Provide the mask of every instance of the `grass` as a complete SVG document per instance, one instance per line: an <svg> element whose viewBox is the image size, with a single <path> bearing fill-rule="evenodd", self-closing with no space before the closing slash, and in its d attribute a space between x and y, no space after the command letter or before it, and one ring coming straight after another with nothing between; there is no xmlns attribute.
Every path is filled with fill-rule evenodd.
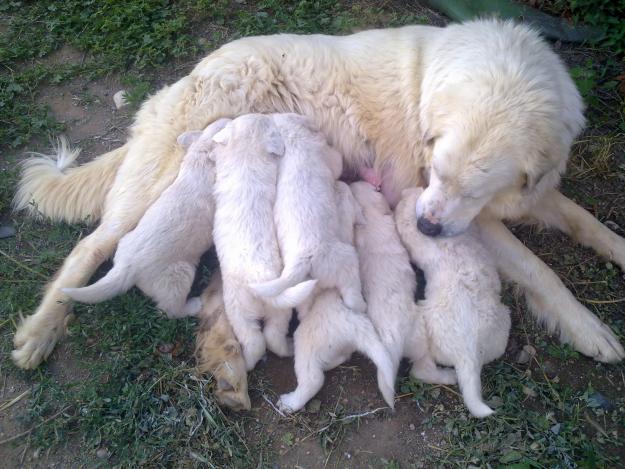
<svg viewBox="0 0 625 469"><path fill-rule="evenodd" d="M29 314L37 306L44 279L50 278L79 238L87 234L91 226L38 223L8 212L17 177L15 152L63 129L39 99L42 88L59 88L78 77L97 80L113 72L120 76L132 105L137 107L163 75L184 74L193 60L234 37L285 31L307 33L320 32L340 34L363 28L427 22L419 11L389 3L335 2L324 0L237 2L195 0L79 1L11 1L0 4L0 149L5 156L0 167L0 220L11 218L18 235L0 242L0 377L28 392L17 402L0 402L0 413L16 411L25 434L12 444L21 449L72 458L68 465L223 467L269 467L277 457L273 441L297 452L303 439L316 441L327 462L337 458L364 419L383 417L345 404L342 395L316 413L280 420L282 431L268 432L251 417L223 413L213 401L211 379L194 375L192 353L195 322L191 320L170 321L160 315L149 301L135 291L100 305L75 307L76 317L61 355L34 372L22 372L10 363L11 342L20 313ZM518 319L521 308L511 295L506 298L516 311L515 341L534 344L539 354L527 365L516 364L514 353L486 368L483 378L486 396L497 404L497 415L482 422L469 418L453 388L430 386L403 379L400 384L402 393L424 411L425 419L418 431L444 430L442 443L426 450L416 466L547 467L614 467L625 464L623 441L625 410L621 367L597 365L550 338L530 321ZM605 50L583 48L571 72L589 105L590 133L577 145L564 189L603 220L611 220L623 227L625 163L616 156L625 148L624 103L615 77L623 73L621 61L611 59ZM522 229L517 233L557 271L578 297L598 301L623 297L623 274L585 250L575 250L555 236ZM625 324L621 304L587 304L624 338ZM83 58L73 63L59 63L54 54L64 47L72 47ZM382 460L381 468L410 467L402 455ZM269 383L252 388L254 397L268 393ZM84 95L82 105L89 105L90 96Z"/></svg>

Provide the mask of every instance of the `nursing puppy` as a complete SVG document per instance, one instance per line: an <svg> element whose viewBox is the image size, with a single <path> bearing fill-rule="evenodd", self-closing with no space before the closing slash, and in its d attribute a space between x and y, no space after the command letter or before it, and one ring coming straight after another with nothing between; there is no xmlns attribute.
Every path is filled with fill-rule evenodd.
<svg viewBox="0 0 625 469"><path fill-rule="evenodd" d="M248 390L247 372L240 345L235 336L226 316L223 299L221 274L217 270L212 276L209 284L201 295L202 308L198 315L200 323L197 333L195 356L197 361L197 368L200 373L211 373L216 381L215 396L219 403L235 410L249 410L251 406Z"/></svg>
<svg viewBox="0 0 625 469"><path fill-rule="evenodd" d="M265 352L266 347L279 356L291 355L291 347L286 337L291 316L291 308L303 302L312 292L317 281L310 280L288 289L275 298L259 299L249 288L249 284L276 278L282 269L282 265L273 218L279 160L285 152L284 143L277 128L269 116L249 113L230 122L212 138L217 144L211 156L216 162L214 239L223 279L223 291L226 314L242 347L247 369L251 370ZM264 330L260 329L264 320Z"/></svg>
<svg viewBox="0 0 625 469"><path fill-rule="evenodd" d="M480 373L483 365L501 356L505 351L511 323L509 309L500 302L501 283L491 257L480 241L476 228L472 226L462 234L452 238L434 238L424 235L417 230L415 206L422 189L408 189L403 192L403 198L396 208L396 220L398 232L412 259L424 271L426 280L425 299L420 305L429 339L430 351L437 363L448 366L454 366L464 401L470 412L477 417L486 417L494 412L482 401Z"/></svg>
<svg viewBox="0 0 625 469"><path fill-rule="evenodd" d="M221 119L210 125L203 131L183 133L178 140L187 150L176 179L148 209L135 228L121 239L114 260L114 266L104 277L92 285L81 288L62 288L63 292L74 300L86 303L98 303L123 293L135 285L156 302L158 308L164 311L170 319L199 313L201 306L200 298L187 299L201 255L211 247L214 210L212 191L215 177L214 164L209 158L213 136L226 125L227 120Z"/></svg>
<svg viewBox="0 0 625 469"><path fill-rule="evenodd" d="M309 303L298 309L299 325L294 334L294 355L295 372L298 384L294 391L280 396L278 407L285 412L299 411L321 388L325 379L324 372L334 368L347 361L356 350L371 359L377 368L378 387L389 407L394 408L394 382L395 376L393 362L368 316L348 308L342 300L337 288L319 289L315 297ZM341 219L348 228L344 233L353 233L353 223L361 217L354 199L346 184L339 183L338 197L346 196L339 206L346 211L341 214Z"/></svg>
<svg viewBox="0 0 625 469"><path fill-rule="evenodd" d="M340 177L342 169L342 155L329 146L324 136L310 119L296 114L273 114L273 118L285 143L285 153L280 163L274 217L281 252L283 257L284 269L278 279L252 285L252 289L262 297L272 297L310 277L317 279L321 288L338 288L346 307L363 313L366 307L361 291L361 286L358 270L358 259L354 246L339 241L339 221L335 196L335 182Z"/></svg>
<svg viewBox="0 0 625 469"><path fill-rule="evenodd" d="M355 182L350 187L355 197L362 208L365 223L357 226L355 236L364 295L367 305L367 313L392 359L394 375L396 375L401 360L404 356L412 362L411 374L416 378L428 383L443 384L455 384L456 378L454 371L438 368L429 349L429 342L422 310L415 304L416 276L410 264L410 256L399 238L392 212L382 193L368 182Z"/></svg>

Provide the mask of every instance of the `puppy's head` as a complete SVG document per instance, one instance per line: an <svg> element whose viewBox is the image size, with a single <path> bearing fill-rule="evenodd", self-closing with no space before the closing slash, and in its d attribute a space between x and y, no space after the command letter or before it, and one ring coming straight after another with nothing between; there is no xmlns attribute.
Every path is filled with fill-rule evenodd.
<svg viewBox="0 0 625 469"><path fill-rule="evenodd" d="M224 128L231 120L227 118L221 118L208 125L203 131L188 131L179 135L177 139L178 144L185 148L185 149L189 154L191 150L207 154L214 144L213 141L213 136Z"/></svg>
<svg viewBox="0 0 625 469"><path fill-rule="evenodd" d="M362 208L365 213L369 210L372 210L378 213L386 215L392 213L389 205L381 192L377 190L372 184L364 181L359 181L351 184L350 187L353 194L356 200Z"/></svg>
<svg viewBox="0 0 625 469"><path fill-rule="evenodd" d="M446 62L437 63L433 68L439 72L438 81L434 72L425 81L420 116L424 142L430 159L429 185L416 205L420 231L429 236L450 236L463 232L481 210L486 209L501 218L521 216L550 188L555 186L565 168L571 144L584 125L583 104L574 84L559 59L536 34L524 28L505 23L494 26L481 24L474 26L474 32L488 29L488 34L500 36L490 44L503 43L507 49L492 57L492 66L469 69L471 59L484 61L479 57L465 57L473 52L458 45L461 50L447 53ZM510 60L506 60L506 54L514 54Z"/></svg>
<svg viewBox="0 0 625 469"><path fill-rule="evenodd" d="M285 149L285 145L281 135L277 127L270 116L259 114L247 114L233 120L226 125L212 137L212 140L218 144L235 149L242 149L254 154L261 153L268 156L279 157L284 155Z"/></svg>

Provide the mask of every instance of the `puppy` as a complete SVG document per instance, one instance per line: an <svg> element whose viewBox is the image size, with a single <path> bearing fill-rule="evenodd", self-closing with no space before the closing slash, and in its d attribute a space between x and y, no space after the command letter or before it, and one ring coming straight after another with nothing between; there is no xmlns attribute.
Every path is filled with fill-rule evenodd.
<svg viewBox="0 0 625 469"><path fill-rule="evenodd" d="M210 283L201 295L202 309L198 315L200 323L197 333L196 352L197 368L200 373L210 372L214 377L216 382L215 396L219 403L235 410L250 410L251 406L249 395L246 368L240 345L235 336L226 316L223 300L221 275L218 270L212 276Z"/></svg>
<svg viewBox="0 0 625 469"><path fill-rule="evenodd" d="M431 238L417 230L416 203L423 189L408 189L403 192L403 198L396 209L396 220L398 232L412 259L424 271L426 279L425 299L420 305L429 339L430 351L437 363L448 366L454 366L464 401L470 412L477 417L486 417L494 412L482 401L480 373L483 365L501 356L505 351L511 323L509 309L500 302L501 283L493 262L480 240L476 229L473 225L465 233L452 237Z"/></svg>
<svg viewBox="0 0 625 469"><path fill-rule="evenodd" d="M324 380L324 371L332 369L349 359L353 352L358 351L372 360L377 368L378 387L389 407L394 408L394 368L392 360L370 320L365 314L352 310L345 305L337 288L330 288L319 291L311 302L298 309L300 323L294 334L295 355L294 359L295 369L298 385L293 392L280 396L278 407L285 412L293 412L301 409L322 387ZM347 186L343 183L338 183L341 188L339 194L347 194L344 189L349 193L348 199L338 205L345 210L352 206L351 213L342 213L341 219L350 227L345 233L353 232L353 222L359 218L359 214L354 211L355 203Z"/></svg>
<svg viewBox="0 0 625 469"><path fill-rule="evenodd" d="M221 119L210 125L203 131L183 133L179 136L178 142L187 149L177 178L148 209L135 228L120 240L114 259L114 266L104 277L92 285L81 288L63 288L62 291L74 300L86 303L98 303L123 293L135 285L156 302L158 308L164 311L170 319L199 313L202 301L198 298L187 299L201 255L211 247L214 211L213 188L215 176L214 165L208 155L213 145L212 137L226 125L229 120Z"/></svg>
<svg viewBox="0 0 625 469"><path fill-rule="evenodd" d="M280 163L274 217L280 248L284 262L284 269L280 277L274 280L251 285L252 289L261 297L273 297L290 287L310 277L317 279L321 288L338 288L346 306L356 311L364 312L366 306L361 291L357 255L353 246L340 241L338 232L340 224L337 213L334 186L342 171L342 155L329 146L324 136L308 118L295 114L273 114L273 118L285 142L285 153Z"/></svg>
<svg viewBox="0 0 625 469"><path fill-rule="evenodd" d="M412 364L412 375L424 382L442 384L453 384L457 381L453 371L438 368L430 352L423 315L415 302L416 276L410 264L410 257L397 232L392 212L382 192L368 182L357 182L350 185L353 195L362 208L365 223L357 225L355 231L356 247L358 252L363 291L367 306L367 313L392 359L394 376L396 375L402 357L408 358Z"/></svg>
<svg viewBox="0 0 625 469"><path fill-rule="evenodd" d="M275 298L259 299L249 287L251 283L266 281L277 277L283 268L273 218L279 160L284 154L284 142L271 117L258 114L247 114L232 121L212 138L217 144L211 156L216 162L214 239L223 278L223 292L226 314L241 345L248 371L252 369L265 352L266 347L279 356L289 356L293 351L286 337L292 308L307 299L314 289L316 280L309 280L287 289ZM261 331L261 321L265 323Z"/></svg>

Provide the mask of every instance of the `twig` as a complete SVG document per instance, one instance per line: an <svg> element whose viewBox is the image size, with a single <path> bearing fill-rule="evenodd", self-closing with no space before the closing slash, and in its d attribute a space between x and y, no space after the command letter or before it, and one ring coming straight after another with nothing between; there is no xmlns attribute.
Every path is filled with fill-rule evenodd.
<svg viewBox="0 0 625 469"><path fill-rule="evenodd" d="M274 410L275 411L284 418L288 417L287 416L271 402L271 400L267 398L265 394L261 394L262 397Z"/></svg>
<svg viewBox="0 0 625 469"><path fill-rule="evenodd" d="M611 304L616 303L625 302L625 298L616 299L612 300L593 300L589 299L581 298L582 301L587 302L593 304Z"/></svg>
<svg viewBox="0 0 625 469"><path fill-rule="evenodd" d="M320 433L326 430L334 424L338 422L342 422L359 418L379 412L380 410L384 410L389 407L381 407L373 410L365 412L358 414L349 415L335 420L318 430L313 433L316 434Z"/></svg>
<svg viewBox="0 0 625 469"><path fill-rule="evenodd" d="M601 426L601 425L590 417L587 412L584 413L586 421L598 431L606 438L610 438L610 437L607 433Z"/></svg>
<svg viewBox="0 0 625 469"><path fill-rule="evenodd" d="M5 444L16 440L24 436L28 435L37 428L52 420L56 418L69 408L69 405L56 413L52 416L36 425L31 428L30 429L12 437L4 440L0 440L0 446Z"/></svg>
<svg viewBox="0 0 625 469"><path fill-rule="evenodd" d="M19 401L24 397L30 393L30 390L26 390L21 394L10 400L0 405L0 412L1 412L9 408Z"/></svg>
<svg viewBox="0 0 625 469"><path fill-rule="evenodd" d="M2 250L0 250L0 254L2 255L13 262L20 267L36 275L45 280L49 279L43 274L34 270L26 265L20 261L14 258Z"/></svg>

